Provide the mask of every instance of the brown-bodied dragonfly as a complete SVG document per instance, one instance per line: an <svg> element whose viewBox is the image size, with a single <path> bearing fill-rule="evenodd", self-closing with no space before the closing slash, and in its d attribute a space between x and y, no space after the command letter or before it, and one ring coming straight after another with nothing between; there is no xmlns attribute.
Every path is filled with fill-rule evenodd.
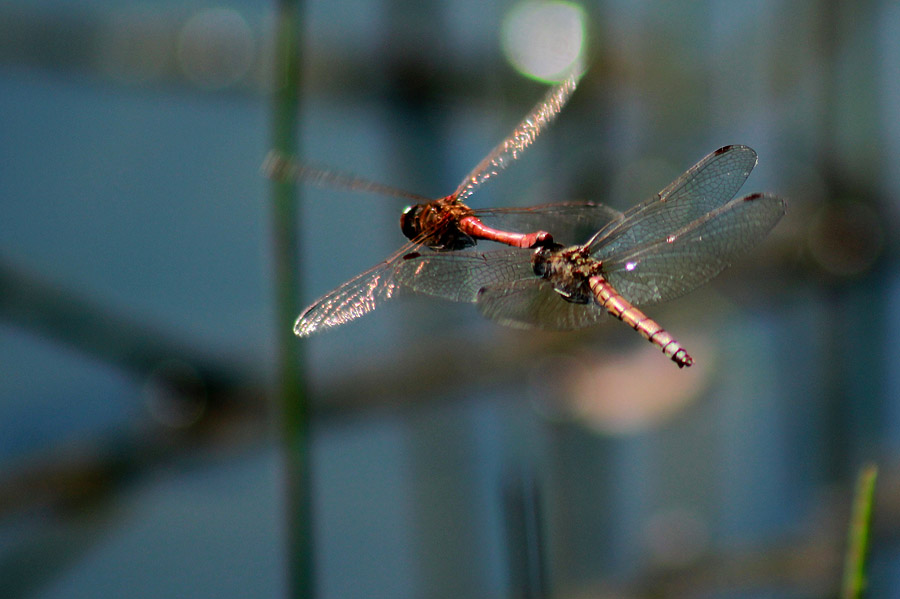
<svg viewBox="0 0 900 599"><path fill-rule="evenodd" d="M295 322L294 331L298 336L307 336L319 330L343 324L372 310L379 304L393 296L397 288L394 273L402 258L424 246L436 251L461 249L475 245L477 240L488 240L520 248L530 248L554 243L548 231L532 229L531 225L535 222L569 224L580 222L581 218L573 204L542 207L474 210L463 202L480 186L516 160L561 110L577 86L579 75L573 74L549 90L545 96L524 118L511 133L466 176L452 194L435 200L399 189L348 175L295 164L276 153L269 153L263 168L272 178L295 178L314 184L369 191L411 199L420 203L406 209L401 218L401 229L410 241L381 263L352 279L319 299L303 311ZM481 218L485 216L496 217L497 222L511 228L489 227Z"/></svg>
<svg viewBox="0 0 900 599"><path fill-rule="evenodd" d="M446 254L407 254L394 273L395 280L417 292L450 300L475 303L481 314L505 326L571 330L594 325L609 313L635 329L681 367L692 365L693 359L681 345L658 324L634 306L650 305L676 298L705 283L766 236L784 214L784 200L772 195L759 193L733 198L756 164L757 155L750 147L734 145L714 151L649 200L607 220L584 244L566 247L556 244L531 250L510 249L484 252L463 251ZM584 212L601 219L609 212L595 205L583 206Z"/></svg>

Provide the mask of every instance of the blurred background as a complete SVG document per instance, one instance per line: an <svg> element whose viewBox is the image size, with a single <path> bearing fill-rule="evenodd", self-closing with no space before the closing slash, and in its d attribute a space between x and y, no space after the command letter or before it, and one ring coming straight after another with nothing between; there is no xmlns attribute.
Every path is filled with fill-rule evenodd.
<svg viewBox="0 0 900 599"><path fill-rule="evenodd" d="M676 3L651 0L572 3L310 0L301 7L302 76L299 138L304 159L436 197L446 194L531 108L557 73L580 54L590 69L559 119L515 165L470 198L473 208L591 198L623 209L654 194L705 154L728 143L749 144L761 159L742 192L771 191L788 199L788 214L758 249L701 291L648 311L687 347L697 364L683 372L620 322L573 334L512 331L481 319L474 307L413 297L396 299L367 317L301 343L314 417L311 452L315 569L320 597L822 597L838 593L853 479L866 462L880 466L869 577L872 596L900 598L900 377L893 340L900 336L900 286L894 229L900 213L900 5L893 2L789 1ZM259 168L270 146L274 5L258 0L219 2L11 0L0 4L0 592L5 597L277 597L286 593L284 482L272 399L276 327L292 326L275 318L269 187ZM302 306L384 258L401 245L400 200L305 187L300 212Z"/></svg>

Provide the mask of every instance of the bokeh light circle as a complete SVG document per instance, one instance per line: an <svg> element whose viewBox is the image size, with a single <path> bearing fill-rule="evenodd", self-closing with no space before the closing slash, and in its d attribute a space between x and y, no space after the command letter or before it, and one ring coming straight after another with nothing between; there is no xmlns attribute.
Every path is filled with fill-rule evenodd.
<svg viewBox="0 0 900 599"><path fill-rule="evenodd" d="M885 235L883 227L884 219L870 207L860 202L844 201L823 205L814 216L808 228L807 243L811 256L823 270L833 275L843 277L852 277L864 274L872 268L883 251Z"/></svg>
<svg viewBox="0 0 900 599"><path fill-rule="evenodd" d="M569 2L555 1L527 1L516 5L505 17L501 33L503 50L510 63L521 73L531 78L543 81L560 81L571 72L583 70L583 60L586 42L586 14L580 6Z"/></svg>
<svg viewBox="0 0 900 599"><path fill-rule="evenodd" d="M198 86L208 89L220 89L234 84L245 76L254 60L255 42L251 28L243 17L236 10L224 8L213 8L200 11L188 20L180 32L177 54L178 64L186 76Z"/></svg>

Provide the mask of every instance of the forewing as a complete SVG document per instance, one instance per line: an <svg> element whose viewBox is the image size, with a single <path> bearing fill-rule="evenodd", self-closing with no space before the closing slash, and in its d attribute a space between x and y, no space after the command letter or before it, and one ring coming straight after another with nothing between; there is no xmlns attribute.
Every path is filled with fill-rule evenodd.
<svg viewBox="0 0 900 599"><path fill-rule="evenodd" d="M585 243L595 233L612 222L623 218L623 213L600 203L583 201L548 204L528 207L476 210L476 215L488 225L501 230L529 233L541 230L549 232L555 242L566 246Z"/></svg>
<svg viewBox="0 0 900 599"><path fill-rule="evenodd" d="M437 227L432 227L405 244L384 261L351 279L314 302L301 313L294 324L294 333L301 337L306 337L320 330L344 324L374 310L377 306L391 298L397 292L399 285L395 277L398 266L402 265L403 258L416 252L429 237L434 234ZM443 222L437 226L446 226Z"/></svg>
<svg viewBox="0 0 900 599"><path fill-rule="evenodd" d="M757 162L757 155L750 147L738 145L724 147L708 155L651 199L625 212L624 218L599 231L589 244L590 254L599 260L620 253L631 247L664 238L730 201L743 184Z"/></svg>
<svg viewBox="0 0 900 599"><path fill-rule="evenodd" d="M341 189L364 192L368 192L391 197L403 198L417 202L429 202L433 199L393 186L387 185L348 173L344 173L333 169L320 167L293 159L273 149L269 152L260 169L270 178L277 181L294 180L325 189Z"/></svg>
<svg viewBox="0 0 900 599"><path fill-rule="evenodd" d="M615 289L633 304L644 305L670 300L689 292L717 275L739 255L748 251L766 236L785 213L784 200L770 194L752 194L734 200L679 229L671 231L667 238L653 240L611 256L603 261L603 275Z"/></svg>
<svg viewBox="0 0 900 599"><path fill-rule="evenodd" d="M395 262L385 261L346 282L339 287L318 299L301 313L294 325L294 333L301 337L306 337L320 330L344 324L369 312L392 297L398 288L398 284L393 277Z"/></svg>
<svg viewBox="0 0 900 599"><path fill-rule="evenodd" d="M502 286L521 279L534 277L531 261L531 249L512 249L487 252L460 251L445 253L430 252L404 257L398 262L394 275L395 280L413 291L434 297L459 302L475 302L479 290L483 287L490 285Z"/></svg>
<svg viewBox="0 0 900 599"><path fill-rule="evenodd" d="M537 137L555 118L574 91L581 76L580 72L571 75L563 81L551 88L545 96L526 116L509 135L468 174L460 184L454 194L459 201L463 201L470 196L478 186L496 175L519 157L521 153L534 142Z"/></svg>
<svg viewBox="0 0 900 599"><path fill-rule="evenodd" d="M477 295L476 306L484 316L502 325L517 328L537 328L562 331L581 329L596 324L605 317L605 311L593 302L578 304L567 301L546 281L537 276L513 282L507 285L488 286L481 289Z"/></svg>

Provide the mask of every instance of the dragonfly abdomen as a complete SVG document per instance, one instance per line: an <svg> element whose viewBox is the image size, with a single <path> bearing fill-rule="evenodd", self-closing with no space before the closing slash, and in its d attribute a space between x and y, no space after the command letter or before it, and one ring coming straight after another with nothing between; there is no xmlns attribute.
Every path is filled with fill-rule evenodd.
<svg viewBox="0 0 900 599"><path fill-rule="evenodd" d="M633 305L616 291L603 277L598 275L589 278L588 283L598 303L612 315L634 329L646 339L660 348L664 354L681 367L692 365L693 359L674 337L666 331L657 323Z"/></svg>
<svg viewBox="0 0 900 599"><path fill-rule="evenodd" d="M553 244L553 237L547 232L542 230L526 234L503 231L489 227L473 215L462 217L458 222L459 230L471 237L493 241L514 247L523 248L545 247Z"/></svg>

